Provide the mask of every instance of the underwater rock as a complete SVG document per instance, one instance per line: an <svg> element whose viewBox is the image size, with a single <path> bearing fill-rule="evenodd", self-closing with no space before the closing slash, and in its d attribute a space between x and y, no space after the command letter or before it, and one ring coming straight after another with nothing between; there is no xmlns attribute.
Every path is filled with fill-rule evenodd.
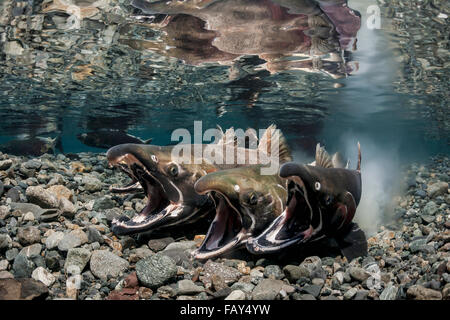
<svg viewBox="0 0 450 320"><path fill-rule="evenodd" d="M90 269L93 274L99 278L105 280L109 277L118 277L120 273L124 271L128 268L129 264L127 261L119 257L113 253L107 250L97 250L92 253L90 261Z"/></svg>
<svg viewBox="0 0 450 320"><path fill-rule="evenodd" d="M152 289L159 287L165 284L176 276L177 271L176 266L173 260L165 255L159 254L155 254L155 255L147 257L139 261L136 265L136 272L139 280L143 285Z"/></svg>

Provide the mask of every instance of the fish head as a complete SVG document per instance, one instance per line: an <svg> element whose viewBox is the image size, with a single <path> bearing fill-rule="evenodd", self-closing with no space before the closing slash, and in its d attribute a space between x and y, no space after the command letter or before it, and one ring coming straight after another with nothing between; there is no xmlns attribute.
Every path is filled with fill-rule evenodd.
<svg viewBox="0 0 450 320"><path fill-rule="evenodd" d="M139 182L147 195L148 203L141 213L129 220L113 220L113 231L117 234L127 234L146 231L164 226L175 225L192 218L207 204L208 197L197 194L194 189L194 183L201 175L206 173L193 165L185 165L172 156L172 147L168 146L145 145L139 144L122 144L107 150L107 157L109 164L118 167L132 178L134 182ZM193 172L196 168L198 171Z"/></svg>
<svg viewBox="0 0 450 320"><path fill-rule="evenodd" d="M256 165L218 171L207 175L196 181L195 190L200 194L207 194L213 199L216 209L216 215L201 245L193 254L196 259L206 259L220 255L246 243L247 239L253 235L264 230L277 215L281 213L287 196L286 189L282 186L283 182L276 176L260 175L260 165Z"/></svg>
<svg viewBox="0 0 450 320"><path fill-rule="evenodd" d="M78 133L80 134L76 134L78 135L76 136L79 141L83 143L89 142L89 135L86 133Z"/></svg>
<svg viewBox="0 0 450 320"><path fill-rule="evenodd" d="M247 249L251 252L257 254L274 252L292 245L319 239L324 236L331 235L349 225L354 215L361 196L361 177L359 171L340 168L325 168L293 163L285 163L280 169L279 176L288 180L288 194L286 207L282 214L274 220L272 224L258 236L247 241Z"/></svg>

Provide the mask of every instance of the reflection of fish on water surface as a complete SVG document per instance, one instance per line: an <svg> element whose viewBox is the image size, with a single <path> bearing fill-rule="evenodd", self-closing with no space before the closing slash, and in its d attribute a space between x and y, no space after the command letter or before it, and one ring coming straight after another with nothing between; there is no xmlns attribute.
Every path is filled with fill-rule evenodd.
<svg viewBox="0 0 450 320"><path fill-rule="evenodd" d="M110 129L100 129L100 130L83 133L77 135L77 138L84 144L88 146L107 149L112 147L116 145L128 143L141 144L149 144L152 140L152 138L145 140L139 138L129 134L124 131L120 130Z"/></svg>
<svg viewBox="0 0 450 320"><path fill-rule="evenodd" d="M319 4L311 1L227 0L208 2L198 6L195 1L175 2L157 1L152 3L141 0L134 0L131 4L146 13L168 15L162 24L151 24L151 26L165 31L164 41L160 42L122 39L122 42L137 48L153 50L159 53L178 58L189 64L197 65L208 62L217 62L223 64L232 64L235 58L245 55L257 55L267 63L263 66L272 73L287 70L298 70L326 73L335 78L344 77L355 70L355 65L343 60L341 51L349 48L349 43L355 38L360 25L360 15L346 6L346 1L319 1Z"/></svg>

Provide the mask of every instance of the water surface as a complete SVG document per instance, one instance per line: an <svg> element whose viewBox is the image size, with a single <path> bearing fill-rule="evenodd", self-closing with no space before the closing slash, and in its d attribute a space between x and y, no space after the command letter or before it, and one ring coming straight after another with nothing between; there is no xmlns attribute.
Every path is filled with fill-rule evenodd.
<svg viewBox="0 0 450 320"><path fill-rule="evenodd" d="M155 144L169 144L172 131L178 128L193 129L194 121L202 120L204 129L217 126L261 129L274 122L283 131L297 158L310 157L318 141L333 151L341 150L351 158L356 154L356 141L362 141L362 147L377 153L393 153L403 161L418 160L437 153L448 153L448 65L447 19L438 17L440 9L432 6L415 9L414 2L397 7L380 7L381 17L380 29L369 29L367 24L371 17L367 10L375 1L349 1L350 10L343 12L339 1L259 1L241 0L166 2L149 4L136 1L133 6L127 1L60 0L19 2L8 0L2 2L0 25L2 48L0 59L0 143L19 137L34 136L61 136L64 152L105 151L83 145L76 137L78 133L92 131L102 128L123 130L146 139L152 137Z"/></svg>

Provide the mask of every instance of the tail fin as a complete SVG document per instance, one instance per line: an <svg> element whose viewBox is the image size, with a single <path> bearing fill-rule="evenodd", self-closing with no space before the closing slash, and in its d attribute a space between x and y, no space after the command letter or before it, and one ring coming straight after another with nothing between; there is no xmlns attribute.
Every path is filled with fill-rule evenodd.
<svg viewBox="0 0 450 320"><path fill-rule="evenodd" d="M357 169L355 170L360 171L361 171L361 151L360 144L358 141L358 158Z"/></svg>

